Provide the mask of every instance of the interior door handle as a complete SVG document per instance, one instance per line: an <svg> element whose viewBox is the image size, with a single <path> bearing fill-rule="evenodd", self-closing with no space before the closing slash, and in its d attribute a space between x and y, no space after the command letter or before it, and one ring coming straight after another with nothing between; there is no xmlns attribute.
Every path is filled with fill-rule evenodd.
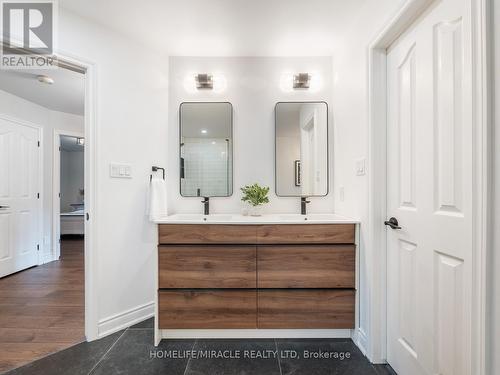
<svg viewBox="0 0 500 375"><path fill-rule="evenodd" d="M395 217L391 217L389 220L384 222L385 225L391 227L393 229L401 229L401 227L399 225L398 221Z"/></svg>
<svg viewBox="0 0 500 375"><path fill-rule="evenodd" d="M0 209L9 209L10 207L11 206L5 205L0 205Z"/></svg>

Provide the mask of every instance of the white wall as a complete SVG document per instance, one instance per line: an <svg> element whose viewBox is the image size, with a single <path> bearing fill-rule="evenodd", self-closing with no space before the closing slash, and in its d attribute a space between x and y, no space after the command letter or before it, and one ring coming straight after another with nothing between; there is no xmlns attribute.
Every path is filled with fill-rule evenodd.
<svg viewBox="0 0 500 375"><path fill-rule="evenodd" d="M216 213L240 212L242 208L240 187L257 182L270 187L270 202L264 209L264 213L300 213L300 198L280 198L275 195L274 182L274 105L280 101L327 101L331 107L332 77L332 61L330 57L202 57L170 57L169 133L168 146L168 166L169 212L202 213L202 205L199 198L182 198L179 193L179 178L178 111L180 103L184 101L228 101L233 104L234 114L233 132L234 136L234 195L227 198L215 198L211 200L211 212ZM219 90L196 90L192 79L196 73L214 73L215 77L224 77L220 81L225 82L226 87ZM291 90L291 82L286 81L293 72L310 72L314 75L313 88L309 90ZM323 198L312 198L308 209L312 212L333 212L333 194ZM333 128L332 122L329 129Z"/></svg>
<svg viewBox="0 0 500 375"><path fill-rule="evenodd" d="M0 113L15 118L36 124L42 128L43 172L42 202L43 222L43 236L41 246L43 253L43 259L50 259L51 255L54 250L55 243L52 237L52 216L53 208L52 189L53 175L52 171L53 165L53 131L56 129L83 133L84 127L83 117L76 115L53 111L6 92L0 90Z"/></svg>
<svg viewBox="0 0 500 375"><path fill-rule="evenodd" d="M384 0L382 1L366 2L360 13L370 15L368 19L359 18L353 25L351 32L346 33L345 44L340 47L334 57L334 64L333 113L335 124L334 146L335 152L335 160L334 165L335 175L334 184L336 213L356 217L361 220L360 243L360 329L364 335L360 339L369 356L373 349L368 345L371 329L370 320L371 314L368 299L371 293L366 264L367 254L372 250L367 242L368 206L368 169L365 176L356 176L356 160L368 158L368 57L367 53L369 44L387 21L392 17L404 1L398 0ZM341 199L340 189L344 190L344 200Z"/></svg>
<svg viewBox="0 0 500 375"><path fill-rule="evenodd" d="M97 212L89 212L96 225L96 246L93 250L97 265L95 285L98 296L97 312L99 323L99 334L102 335L153 312L154 288L153 267L157 241L156 226L150 223L145 214L147 188L152 165L166 166L168 96L168 60L122 36L62 9L59 13L59 46L61 53L85 60L96 65L97 175ZM132 167L132 179L110 179L109 174L110 162L127 163Z"/></svg>
<svg viewBox="0 0 500 375"><path fill-rule="evenodd" d="M368 155L367 140L368 133L367 112L367 58L366 51L370 38L370 33L366 32L363 42L357 41L340 53L334 62L334 88L333 99L335 103L334 114L335 124L334 147L336 155L334 165L337 177L334 181L335 201L336 212L343 215L356 217L361 220L360 241L361 246L360 259L360 305L360 328L368 339L370 332L368 300L370 293L370 285L367 280L366 267L366 252L370 250L366 241L368 217L368 181L367 176L356 176L355 169L356 159L366 159ZM340 192L342 188L344 199L341 201ZM365 347L368 352L371 348Z"/></svg>
<svg viewBox="0 0 500 375"><path fill-rule="evenodd" d="M494 219L493 226L493 245L489 260L489 284L489 319L486 331L488 334L488 357L487 362L488 370L487 374L500 374L500 271L500 167L500 73L499 69L500 59L500 0L493 0L494 11L492 17L493 25L494 59L492 67L494 74L494 126L493 137L494 147L493 151L494 159L494 182L492 191L494 200L492 214Z"/></svg>
<svg viewBox="0 0 500 375"><path fill-rule="evenodd" d="M61 151L60 168L60 191L61 195L60 206L61 212L70 212L74 210L71 204L82 203L82 197L79 192L80 189L84 189L84 151Z"/></svg>

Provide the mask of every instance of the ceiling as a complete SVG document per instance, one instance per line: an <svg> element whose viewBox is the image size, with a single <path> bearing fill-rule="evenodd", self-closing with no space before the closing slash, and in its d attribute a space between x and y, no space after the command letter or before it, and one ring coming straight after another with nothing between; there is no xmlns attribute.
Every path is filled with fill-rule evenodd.
<svg viewBox="0 0 500 375"><path fill-rule="evenodd" d="M80 73L61 68L50 70L0 70L0 88L5 91L52 110L57 111L80 115L84 115L84 75ZM51 85L39 82L37 78L41 73L49 76L54 79L54 83Z"/></svg>
<svg viewBox="0 0 500 375"><path fill-rule="evenodd" d="M149 46L163 53L173 56L331 56L338 44L343 42L346 35L381 14L385 16L392 13L394 4L402 0L224 0L180 0L176 1L154 0L133 1L129 0L60 0L59 4L64 8Z"/></svg>
<svg viewBox="0 0 500 375"><path fill-rule="evenodd" d="M144 0L140 2L128 0L60 0L59 4L66 9L167 55L176 56L332 56L339 45L346 42L346 37L363 28L366 22L373 22L381 17L387 17L401 0L215 0ZM84 75L64 69L46 71L56 82L52 85L42 84L36 80L37 72L28 70L16 71L0 70L0 87L6 91L53 110L80 115L84 114Z"/></svg>

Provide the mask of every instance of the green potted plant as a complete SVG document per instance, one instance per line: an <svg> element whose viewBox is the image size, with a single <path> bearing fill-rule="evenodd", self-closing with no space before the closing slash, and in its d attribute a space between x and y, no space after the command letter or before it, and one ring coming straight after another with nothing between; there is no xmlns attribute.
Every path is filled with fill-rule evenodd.
<svg viewBox="0 0 500 375"><path fill-rule="evenodd" d="M250 208L249 212L251 216L261 216L261 211L262 205L269 202L268 194L270 189L267 187L262 187L257 183L251 185L247 185L241 188L243 195L241 200L249 204Z"/></svg>

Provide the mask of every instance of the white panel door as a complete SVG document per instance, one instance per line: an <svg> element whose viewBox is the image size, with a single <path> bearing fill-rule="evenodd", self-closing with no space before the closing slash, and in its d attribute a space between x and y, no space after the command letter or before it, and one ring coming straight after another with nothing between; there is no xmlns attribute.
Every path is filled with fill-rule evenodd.
<svg viewBox="0 0 500 375"><path fill-rule="evenodd" d="M38 145L39 133L37 129L0 118L0 277L5 276L32 266L38 264L38 253L37 248L39 236L39 201L37 196L39 184L39 150Z"/></svg>
<svg viewBox="0 0 500 375"><path fill-rule="evenodd" d="M396 40L388 51L387 65L388 115L387 171L388 177L387 216L396 218L401 229L392 229L387 225L388 263L387 273L388 363L401 375L428 374L455 375L470 374L470 366L472 259L472 125L470 26L467 3L461 0L444 0L434 3L426 13L420 17L410 29Z"/></svg>

